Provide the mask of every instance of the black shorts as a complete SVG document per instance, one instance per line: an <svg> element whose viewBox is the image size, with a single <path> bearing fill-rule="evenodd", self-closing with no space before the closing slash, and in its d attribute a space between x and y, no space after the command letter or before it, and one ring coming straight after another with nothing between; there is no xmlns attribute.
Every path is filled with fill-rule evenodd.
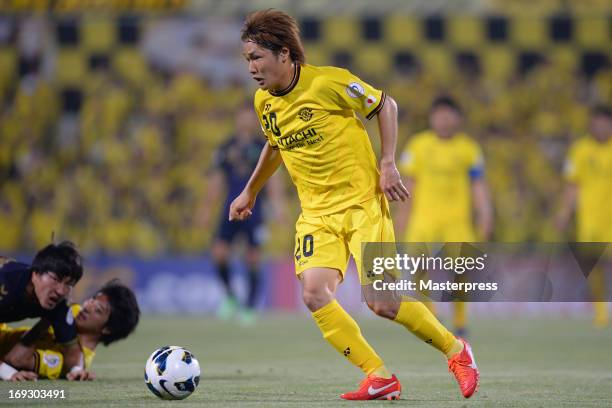
<svg viewBox="0 0 612 408"><path fill-rule="evenodd" d="M216 234L216 238L224 242L232 243L237 238L244 235L248 241L249 246L252 247L259 248L263 242L264 224L261 220L251 218L244 221L229 221L225 219L220 223Z"/></svg>

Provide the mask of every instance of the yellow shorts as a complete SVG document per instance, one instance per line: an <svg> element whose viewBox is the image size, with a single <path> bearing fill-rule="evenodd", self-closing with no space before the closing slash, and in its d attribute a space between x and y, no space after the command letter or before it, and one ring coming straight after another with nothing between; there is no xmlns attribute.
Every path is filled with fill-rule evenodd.
<svg viewBox="0 0 612 408"><path fill-rule="evenodd" d="M577 225L577 240L580 242L612 242L612 227L608 223L603 223L599 225Z"/></svg>
<svg viewBox="0 0 612 408"><path fill-rule="evenodd" d="M362 276L362 243L369 242L395 242L394 228L386 198L382 194L359 204L352 206L341 212L318 217L311 217L300 215L296 224L294 259L297 277L308 268L323 267L337 269L344 278L350 254L352 254L355 261L362 284L366 283Z"/></svg>

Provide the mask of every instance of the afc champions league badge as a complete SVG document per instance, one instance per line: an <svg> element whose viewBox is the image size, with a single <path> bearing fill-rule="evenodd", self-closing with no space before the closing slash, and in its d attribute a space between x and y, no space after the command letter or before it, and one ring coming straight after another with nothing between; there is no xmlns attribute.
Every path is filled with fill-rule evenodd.
<svg viewBox="0 0 612 408"><path fill-rule="evenodd" d="M365 91L364 87L360 84L356 82L352 82L347 86L346 90L347 94L352 98L357 98L365 96Z"/></svg>

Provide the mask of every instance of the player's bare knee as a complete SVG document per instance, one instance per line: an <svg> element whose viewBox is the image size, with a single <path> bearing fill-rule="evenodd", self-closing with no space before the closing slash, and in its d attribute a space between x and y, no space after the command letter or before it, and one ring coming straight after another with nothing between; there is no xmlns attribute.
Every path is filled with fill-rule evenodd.
<svg viewBox="0 0 612 408"><path fill-rule="evenodd" d="M302 296L303 297L303 301L307 308L312 312L318 310L333 300L333 297L330 292L323 288L319 289L304 289Z"/></svg>
<svg viewBox="0 0 612 408"><path fill-rule="evenodd" d="M397 304L394 302L367 302L368 306L376 315L392 320L397 316L398 308Z"/></svg>

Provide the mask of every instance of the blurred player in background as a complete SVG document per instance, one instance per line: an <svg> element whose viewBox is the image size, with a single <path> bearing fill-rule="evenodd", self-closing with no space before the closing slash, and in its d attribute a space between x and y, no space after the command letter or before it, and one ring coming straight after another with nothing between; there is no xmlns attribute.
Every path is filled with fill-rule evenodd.
<svg viewBox="0 0 612 408"><path fill-rule="evenodd" d="M403 238L405 242L475 242L489 240L492 229L492 208L484 175L484 162L481 149L476 141L462 131L463 115L461 108L455 100L447 96L440 96L433 101L429 115L430 129L414 135L405 147L401 155L400 170L406 178L408 189L413 192L413 199L402 204L398 218L398 231L404 231ZM453 322L457 335L464 336L466 328L466 302L454 302L454 315ZM434 312L433 303L427 302L428 307ZM472 208L476 210L475 223Z"/></svg>
<svg viewBox="0 0 612 408"><path fill-rule="evenodd" d="M364 338L357 324L335 299L336 287L342 282L350 254L355 259L363 285L366 278L361 272L361 242L395 241L387 199L394 201L409 199L409 194L402 182L395 164L395 152L397 136L397 106L394 100L342 68L307 66L296 20L281 11L267 10L249 14L242 28L243 50L251 76L258 84L254 105L268 141L262 151L257 167L241 193L230 205L230 220L244 220L253 215L257 194L271 175L284 163L298 191L302 212L296 224L295 268L303 289L303 299L324 337L333 347L367 375L357 391L342 394L341 398L351 400L398 399L402 389L398 379L389 372L382 360ZM465 397L470 397L478 388L478 372L469 345L451 334L422 303L414 301L386 300L382 302L367 298L368 305L377 314L401 324L421 339L444 353ZM379 169L366 131L356 112L368 119L377 117L382 149Z"/></svg>
<svg viewBox="0 0 612 408"><path fill-rule="evenodd" d="M84 301L82 305L72 304L70 308L75 322L79 343L84 353L84 365L86 370L91 370L97 345L101 343L106 346L126 337L133 332L139 321L140 312L136 298L132 290L117 281L113 280L104 285L94 296ZM30 353L24 356L19 362L20 366L37 373L38 378L56 379L67 374L61 351L61 344L58 343L53 329L49 328L48 323L41 319L34 327L0 328L0 359L4 358L15 345L24 337L34 339L28 349ZM96 377L92 374L88 379L92 380Z"/></svg>
<svg viewBox="0 0 612 408"><path fill-rule="evenodd" d="M53 327L57 341L61 346L61 350L69 372L67 378L71 380L86 379L89 374L82 368L82 352L77 341L77 334L74 319L69 318L69 308L65 300L74 286L83 275L82 258L72 243L66 241L58 244L50 244L38 252L30 265L5 258L0 258L0 327L4 327L3 323L19 321L24 319L41 317ZM12 366L14 359L0 360L0 379L13 381L36 380L36 374L29 371L19 371ZM23 352L27 353L27 345L20 342L12 350L17 362Z"/></svg>
<svg viewBox="0 0 612 408"><path fill-rule="evenodd" d="M217 201L226 187L227 193L212 247L212 255L218 273L226 292L226 297L218 310L218 317L223 320L229 320L239 308L241 323L252 324L255 318L255 310L260 284L260 248L265 238L265 223L261 200L256 203L253 217L240 223L230 222L227 217L232 199L238 195L248 180L258 161L260 152L264 145L259 136L261 128L251 104L245 104L236 112L235 133L219 147L215 154L207 192L207 203L201 207L200 220L201 225L209 225L211 207L208 203ZM242 308L231 285L230 262L232 244L242 237L246 239L246 261L248 277L248 293L246 302ZM267 190L271 196L273 206L276 210L277 220L284 218L281 207L283 206L282 183L275 180Z"/></svg>
<svg viewBox="0 0 612 408"><path fill-rule="evenodd" d="M592 110L590 122L590 133L577 141L570 147L565 166L565 176L567 183L564 193L560 210L557 216L556 225L559 230L563 231L567 228L574 209L576 210L576 239L580 242L612 242L612 110L607 106L598 106ZM605 283L604 269L600 266L593 269L588 277L594 300L594 325L599 328L606 327L609 323L608 303L602 302L605 298Z"/></svg>

